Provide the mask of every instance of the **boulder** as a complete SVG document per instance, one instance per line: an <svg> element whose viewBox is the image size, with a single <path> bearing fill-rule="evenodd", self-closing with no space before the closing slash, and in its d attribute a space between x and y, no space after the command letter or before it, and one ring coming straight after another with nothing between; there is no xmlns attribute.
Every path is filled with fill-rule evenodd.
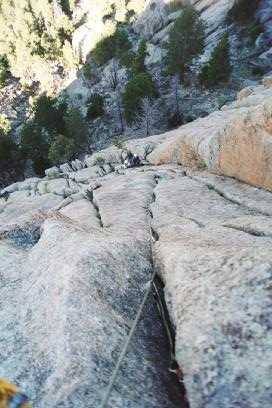
<svg viewBox="0 0 272 408"><path fill-rule="evenodd" d="M45 171L45 175L49 178L57 178L61 173L58 167L56 166L50 168L46 170Z"/></svg>
<svg viewBox="0 0 272 408"><path fill-rule="evenodd" d="M65 163L65 164L60 165L60 170L61 170L63 174L67 174L73 171L73 170L69 163Z"/></svg>

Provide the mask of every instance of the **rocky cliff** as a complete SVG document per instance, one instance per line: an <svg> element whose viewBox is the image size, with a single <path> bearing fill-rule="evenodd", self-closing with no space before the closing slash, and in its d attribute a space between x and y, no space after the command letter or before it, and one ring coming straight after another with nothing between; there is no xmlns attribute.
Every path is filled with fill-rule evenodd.
<svg viewBox="0 0 272 408"><path fill-rule="evenodd" d="M62 166L48 169L45 178L31 178L3 189L0 211L0 295L1 356L0 375L19 383L30 395L36 407L98 407L153 271L163 279L165 299L175 331L175 355L182 372L188 401L191 407L227 408L236 407L270 408L272 370L271 304L272 208L270 156L272 79L266 78L258 88L242 90L235 103L207 117L180 128L174 132L129 142L127 147L145 157L144 166L132 169L121 169L122 151L114 147ZM168 370L170 362L167 336L151 295L120 372L109 403L113 407L187 407L183 387Z"/></svg>

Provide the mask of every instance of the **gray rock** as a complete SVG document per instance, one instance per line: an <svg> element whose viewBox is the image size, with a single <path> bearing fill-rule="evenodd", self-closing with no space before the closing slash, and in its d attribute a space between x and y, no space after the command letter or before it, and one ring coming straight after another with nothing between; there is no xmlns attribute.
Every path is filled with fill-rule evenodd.
<svg viewBox="0 0 272 408"><path fill-rule="evenodd" d="M94 205L86 200L70 203L59 212L49 214L43 226L40 241L23 252L7 241L0 241L1 261L1 274L5 280L5 285L1 287L1 300L7 296L11 301L4 304L0 311L2 353L1 358L0 376L5 376L16 383L20 377L20 383L31 398L36 407L98 407L122 347L149 281L152 268L147 206L151 203L154 184L154 175L137 172L118 177L115 184L115 176L111 175L103 186L94 192ZM116 407L157 407L166 408L180 406L180 392L177 383L173 383L167 368L169 361L163 329L158 319L156 308L151 297L118 377L108 405ZM10 257L17 261L18 270L15 266L9 268Z"/></svg>
<svg viewBox="0 0 272 408"><path fill-rule="evenodd" d="M264 195L271 202L272 197L270 193L247 186L232 180L216 177L220 187L213 190L214 178L206 175L205 179L206 183L187 177L175 177L169 181L160 180L155 190L156 200L153 206L153 224L158 240L155 246L155 263L166 285L165 292L168 306L176 329L176 357L183 371L186 390L191 408L208 407L269 407L271 399L271 361L270 356L272 348L271 325L271 312L272 304L268 289L271 278L271 217L265 217L257 211ZM243 205L234 198L234 190L244 197Z"/></svg>
<svg viewBox="0 0 272 408"><path fill-rule="evenodd" d="M45 171L45 175L49 178L55 178L59 176L60 176L61 173L59 168L55 166L50 168L46 170Z"/></svg>
<svg viewBox="0 0 272 408"><path fill-rule="evenodd" d="M69 163L65 163L65 164L60 165L60 170L63 172L61 173L67 174L73 171L73 169L71 167Z"/></svg>
<svg viewBox="0 0 272 408"><path fill-rule="evenodd" d="M83 163L82 161L81 163L81 161L77 159L71 162L71 166L74 171L77 171L83 169L85 167Z"/></svg>

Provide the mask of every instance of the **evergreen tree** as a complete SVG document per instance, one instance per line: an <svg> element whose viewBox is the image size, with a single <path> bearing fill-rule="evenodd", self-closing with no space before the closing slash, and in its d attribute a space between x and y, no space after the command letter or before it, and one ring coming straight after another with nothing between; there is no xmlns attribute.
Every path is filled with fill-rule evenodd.
<svg viewBox="0 0 272 408"><path fill-rule="evenodd" d="M182 14L176 20L173 27L170 32L167 48L167 62L169 75L178 73L182 78L184 74L192 62L193 58L197 57L202 52L204 45L205 34L204 29L204 24L200 18L198 12L191 6L186 6L183 10Z"/></svg>
<svg viewBox="0 0 272 408"><path fill-rule="evenodd" d="M92 52L92 56L96 64L101 65L105 64L111 59L115 57L122 60L124 54L128 52L132 46L127 33L124 29L117 28L114 34L106 37L99 41L96 46Z"/></svg>
<svg viewBox="0 0 272 408"><path fill-rule="evenodd" d="M127 84L123 96L123 103L125 114L126 119L129 125L134 122L136 114L140 111L142 100L143 98L147 97L152 98L159 96L158 95L154 81L149 73L141 73L132 77L132 78Z"/></svg>
<svg viewBox="0 0 272 408"><path fill-rule="evenodd" d="M70 139L74 139L76 143L78 150L79 150L85 147L88 141L89 130L85 119L79 109L73 107L68 109L68 110L64 117L65 127L65 133L64 135Z"/></svg>
<svg viewBox="0 0 272 408"><path fill-rule="evenodd" d="M210 59L207 64L204 65L199 76L200 81L203 85L207 87L211 87L223 82L227 82L229 80L232 70L230 59L230 47L229 40L227 32L213 51Z"/></svg>
<svg viewBox="0 0 272 408"><path fill-rule="evenodd" d="M141 40L136 54L133 60L132 64L132 68L133 74L136 74L146 72L145 60L148 53L147 52L147 45L145 40Z"/></svg>
<svg viewBox="0 0 272 408"><path fill-rule="evenodd" d="M25 160L29 159L33 161L35 171L39 175L43 175L45 169L48 167L49 163L48 157L49 143L50 143L48 135L44 129L40 127L33 121L29 121L29 122L25 124L21 132L21 150L23 157Z"/></svg>

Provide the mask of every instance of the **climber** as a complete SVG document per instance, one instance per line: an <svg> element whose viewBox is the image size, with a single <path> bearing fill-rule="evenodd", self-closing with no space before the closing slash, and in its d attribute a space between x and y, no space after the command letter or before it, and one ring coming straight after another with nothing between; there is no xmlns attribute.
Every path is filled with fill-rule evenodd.
<svg viewBox="0 0 272 408"><path fill-rule="evenodd" d="M139 156L135 154L133 154L129 151L128 150L127 156L124 162L124 168L129 168L141 166L142 164L141 160Z"/></svg>
<svg viewBox="0 0 272 408"><path fill-rule="evenodd" d="M9 195L8 191L4 191L3 193L0 193L0 200L1 198L4 199L6 202L8 200L10 193Z"/></svg>
<svg viewBox="0 0 272 408"><path fill-rule="evenodd" d="M20 391L18 387L10 383L6 380L4 379L0 379L0 408L30 408L29 401L28 397Z"/></svg>

